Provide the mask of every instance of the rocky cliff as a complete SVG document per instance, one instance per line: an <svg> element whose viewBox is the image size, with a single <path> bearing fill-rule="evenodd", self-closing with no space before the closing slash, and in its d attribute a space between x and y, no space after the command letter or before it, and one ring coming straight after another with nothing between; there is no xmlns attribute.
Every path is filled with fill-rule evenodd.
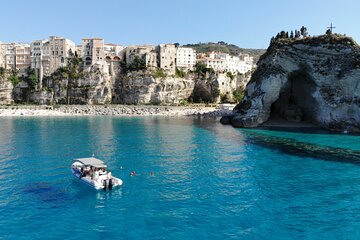
<svg viewBox="0 0 360 240"><path fill-rule="evenodd" d="M273 42L258 62L258 66L246 88L247 93L243 101L234 109L235 113L232 117L222 119L222 123L229 121L236 127L256 127L267 121L271 116L276 115L293 122L305 121L314 123L329 130L360 132L360 47L349 37L331 34L315 37L308 37L300 39L278 39Z"/></svg>
<svg viewBox="0 0 360 240"><path fill-rule="evenodd" d="M166 103L170 104L174 103L176 104L185 99L188 99L191 95L195 85L195 81L193 77L187 78L177 78L173 76L169 76L158 78L153 77L149 71L139 71L137 72L131 72L126 74L122 74L114 81L113 96L113 103L130 104L159 104Z"/></svg>
<svg viewBox="0 0 360 240"><path fill-rule="evenodd" d="M240 76L233 76L231 80L225 73L214 73L201 76L193 72L186 73L184 77L176 77L175 75L165 74L160 77L155 75L153 70L126 71L122 71L120 64L115 62L105 66L99 65L84 68L78 61L72 60L67 67L60 68L49 77L44 78L42 87L31 88L27 83L25 78L19 78L20 82L12 83L9 79L11 73L4 73L0 80L0 104L24 103L43 104L127 104L180 104L187 101L202 102L219 102L221 94L231 94L238 87L243 86L248 77Z"/></svg>

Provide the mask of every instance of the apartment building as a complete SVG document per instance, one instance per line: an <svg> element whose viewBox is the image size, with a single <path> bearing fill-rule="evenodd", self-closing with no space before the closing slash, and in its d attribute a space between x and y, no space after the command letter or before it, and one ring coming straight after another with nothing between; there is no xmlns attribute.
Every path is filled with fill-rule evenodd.
<svg viewBox="0 0 360 240"><path fill-rule="evenodd" d="M143 45L141 46L128 46L125 50L125 57L127 65L129 65L133 63L134 59L139 58L144 60L147 68L154 68L158 67L158 48L151 45Z"/></svg>
<svg viewBox="0 0 360 240"><path fill-rule="evenodd" d="M176 63L177 49L175 45L173 44L160 44L159 47L159 67L169 72L175 72Z"/></svg>
<svg viewBox="0 0 360 240"><path fill-rule="evenodd" d="M192 70L196 63L196 52L194 49L185 47L179 47L177 48L176 61L176 67L179 68L187 70Z"/></svg>
<svg viewBox="0 0 360 240"><path fill-rule="evenodd" d="M90 66L96 64L103 64L104 60L105 60L104 49L104 40L101 38L83 38L82 40L82 44L81 55L83 60L85 64L85 66Z"/></svg>
<svg viewBox="0 0 360 240"><path fill-rule="evenodd" d="M50 75L50 70L49 41L47 40L35 40L30 44L31 54L31 68L35 70L35 73L39 80L39 84L40 88L42 86L43 78L44 75Z"/></svg>
<svg viewBox="0 0 360 240"><path fill-rule="evenodd" d="M15 68L15 43L1 43L0 46L0 56L1 60L0 61L1 65L0 66L6 68L6 69Z"/></svg>
<svg viewBox="0 0 360 240"><path fill-rule="evenodd" d="M208 68L213 68L215 71L220 72L225 72L225 71L233 73L241 73L241 74L245 73L249 71L253 68L253 62L252 64L253 59L247 55L248 56L244 56L241 58L236 56L232 56L228 54L224 53L214 52L212 52L205 55L201 54L202 55L198 55L197 61L200 62L204 63Z"/></svg>
<svg viewBox="0 0 360 240"><path fill-rule="evenodd" d="M26 71L31 65L30 45L28 44L12 43L0 43L0 67L2 67L8 69L14 69L18 70L21 75L26 75Z"/></svg>
<svg viewBox="0 0 360 240"><path fill-rule="evenodd" d="M68 39L61 37L54 36L50 36L49 39L49 45L50 67L50 74L56 71L58 68L63 67L67 65L67 60L71 55L75 54L75 43Z"/></svg>
<svg viewBox="0 0 360 240"><path fill-rule="evenodd" d="M110 43L106 43L108 44L104 44L104 52L105 60L108 61L116 61L125 60L125 50L124 52L125 47L124 46Z"/></svg>

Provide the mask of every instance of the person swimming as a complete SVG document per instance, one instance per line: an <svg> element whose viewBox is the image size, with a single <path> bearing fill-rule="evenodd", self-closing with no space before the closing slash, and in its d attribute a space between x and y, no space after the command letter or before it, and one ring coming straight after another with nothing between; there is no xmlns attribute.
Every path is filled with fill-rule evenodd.
<svg viewBox="0 0 360 240"><path fill-rule="evenodd" d="M133 170L130 174L130 176L136 176L136 172L134 171Z"/></svg>

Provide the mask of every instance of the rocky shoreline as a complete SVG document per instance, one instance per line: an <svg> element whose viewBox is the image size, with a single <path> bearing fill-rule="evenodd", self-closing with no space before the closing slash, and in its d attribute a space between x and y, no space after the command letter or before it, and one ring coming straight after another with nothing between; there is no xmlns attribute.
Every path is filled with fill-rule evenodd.
<svg viewBox="0 0 360 240"><path fill-rule="evenodd" d="M211 117L221 117L232 113L232 110L224 109L212 106L211 107L203 106L166 106L134 105L60 105L56 106L40 105L22 105L20 106L0 106L0 117L3 116L95 116L99 115L108 116L188 116Z"/></svg>

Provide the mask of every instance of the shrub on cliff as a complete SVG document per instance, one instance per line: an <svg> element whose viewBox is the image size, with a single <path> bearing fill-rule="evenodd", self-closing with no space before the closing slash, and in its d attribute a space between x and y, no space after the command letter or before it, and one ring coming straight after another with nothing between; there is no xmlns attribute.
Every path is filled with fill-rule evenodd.
<svg viewBox="0 0 360 240"><path fill-rule="evenodd" d="M186 76L186 74L183 70L176 68L175 72L175 76L179 78L185 78Z"/></svg>
<svg viewBox="0 0 360 240"><path fill-rule="evenodd" d="M20 83L21 81L21 80L18 75L18 71L15 69L11 69L9 72L10 74L7 79L12 83L14 87Z"/></svg>
<svg viewBox="0 0 360 240"><path fill-rule="evenodd" d="M39 82L39 80L35 73L35 69L31 69L30 66L26 71L27 72L27 76L24 78L25 82L27 82L28 85L30 89L35 89L37 85Z"/></svg>
<svg viewBox="0 0 360 240"><path fill-rule="evenodd" d="M239 88L234 91L233 92L233 98L237 103L241 102L245 95L245 90L241 88Z"/></svg>
<svg viewBox="0 0 360 240"><path fill-rule="evenodd" d="M165 78L167 75L164 71L163 69L159 68L157 69L156 70L152 72L152 76L155 78Z"/></svg>
<svg viewBox="0 0 360 240"><path fill-rule="evenodd" d="M144 59L140 58L139 56L135 56L133 60L130 64L121 64L122 69L124 72L133 71L145 70L147 67L146 68L146 63Z"/></svg>
<svg viewBox="0 0 360 240"><path fill-rule="evenodd" d="M207 68L206 64L202 63L203 62L198 62L197 64L196 62L195 68L195 72L198 76L200 78L204 80L206 79L206 75L207 73L212 74L216 73L215 72L213 68Z"/></svg>
<svg viewBox="0 0 360 240"><path fill-rule="evenodd" d="M230 72L227 72L226 75L230 80L232 82L235 78L236 76L237 75Z"/></svg>

